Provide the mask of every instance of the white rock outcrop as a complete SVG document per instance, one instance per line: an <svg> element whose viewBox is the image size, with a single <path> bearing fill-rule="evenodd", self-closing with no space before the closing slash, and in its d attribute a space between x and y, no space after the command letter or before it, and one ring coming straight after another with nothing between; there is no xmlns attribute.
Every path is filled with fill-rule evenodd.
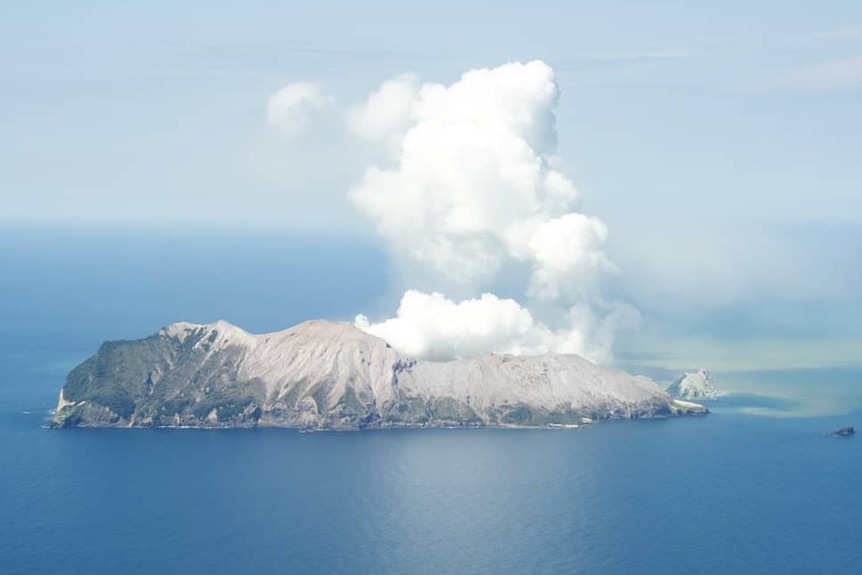
<svg viewBox="0 0 862 575"><path fill-rule="evenodd" d="M667 392L673 397L686 400L697 400L714 399L720 396L722 392L714 383L708 371L701 369L699 371L686 373L677 379L667 388Z"/></svg>

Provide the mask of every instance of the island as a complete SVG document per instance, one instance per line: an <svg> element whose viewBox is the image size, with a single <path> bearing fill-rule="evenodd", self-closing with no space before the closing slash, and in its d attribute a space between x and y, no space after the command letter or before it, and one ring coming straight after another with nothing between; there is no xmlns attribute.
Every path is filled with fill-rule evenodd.
<svg viewBox="0 0 862 575"><path fill-rule="evenodd" d="M855 435L855 429L851 426L846 426L848 427L843 427L837 430L830 433L831 437L849 437Z"/></svg>
<svg viewBox="0 0 862 575"><path fill-rule="evenodd" d="M492 426L499 427L570 427L612 418L648 418L708 414L708 410L700 404L676 400L650 379L597 365L578 355L547 354L539 356L489 355L445 362L422 361L402 355L383 340L346 323L313 320L280 332L254 335L224 321L204 325L175 323L142 340L105 342L95 354L73 369L68 375L49 427L278 427L343 430L392 427Z"/></svg>
<svg viewBox="0 0 862 575"><path fill-rule="evenodd" d="M676 379L667 389L668 393L675 398L685 400L710 400L718 398L723 392L714 383L709 372L703 368L695 372L689 372Z"/></svg>

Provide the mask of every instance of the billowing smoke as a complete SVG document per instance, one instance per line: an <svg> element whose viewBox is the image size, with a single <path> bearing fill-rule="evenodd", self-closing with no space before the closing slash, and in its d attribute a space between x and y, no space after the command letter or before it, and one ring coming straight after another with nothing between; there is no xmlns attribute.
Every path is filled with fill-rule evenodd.
<svg viewBox="0 0 862 575"><path fill-rule="evenodd" d="M556 160L557 137L554 111L560 95L552 69L541 61L467 71L453 84L423 83L415 75L403 74L383 83L366 101L347 111L347 126L356 137L379 148L380 165L371 165L348 196L358 210L372 221L402 266L408 289L394 318L374 321L360 314L354 321L360 328L380 336L407 354L441 360L490 353L539 354L547 352L579 353L597 361L608 361L617 330L638 323L639 316L631 306L601 298L601 279L617 270L604 251L609 229L598 219L579 212L579 194ZM302 82L285 86L269 98L266 120L291 137L301 134L314 113L333 103L318 84ZM488 293L514 277L521 302ZM458 303L439 292L450 288L469 298ZM416 290L417 284L430 287L433 294Z"/></svg>
<svg viewBox="0 0 862 575"><path fill-rule="evenodd" d="M376 142L385 142L391 154L391 165L370 167L350 196L356 207L374 221L379 231L402 254L451 280L468 285L486 285L493 280L508 257L532 267L531 295L554 299L575 286L572 278L614 268L602 251L608 231L599 220L575 212L579 196L571 180L554 167L556 144L554 108L559 96L552 69L540 61L526 64L508 64L492 70L473 70L449 87L439 84L419 85L413 76L401 76L389 81L350 114L350 124L357 135Z"/></svg>
<svg viewBox="0 0 862 575"><path fill-rule="evenodd" d="M565 314L563 321L564 327L554 330L534 318L531 312L512 299L501 299L490 293L456 303L437 292L429 294L409 289L402 298L396 317L373 324L363 315L357 316L355 323L357 327L384 339L401 351L412 356L438 360L475 356L490 352L520 355L536 355L551 351L559 353L576 353L598 360L608 360L610 356L615 334L619 329L632 327L640 321L637 311L625 304L616 303L600 317L588 306L573 306Z"/></svg>
<svg viewBox="0 0 862 575"><path fill-rule="evenodd" d="M597 289L602 276L617 270L604 251L608 230L600 220L578 212L579 195L573 183L559 168L554 109L560 96L552 68L541 61L468 71L454 84L421 83L414 75L402 75L386 82L362 104L348 112L348 125L356 136L384 147L389 162L371 166L348 196L361 213L371 219L397 256L440 279L440 283L469 290L492 287L504 269L520 268L529 270L523 289L524 304L487 293L457 303L437 292L429 294L414 290L405 292L395 318L374 322L360 314L355 325L388 341L397 349L419 357L446 359L490 353L538 354L546 352L579 353L597 361L608 361L617 330L638 323L637 310L617 302L606 303Z"/></svg>

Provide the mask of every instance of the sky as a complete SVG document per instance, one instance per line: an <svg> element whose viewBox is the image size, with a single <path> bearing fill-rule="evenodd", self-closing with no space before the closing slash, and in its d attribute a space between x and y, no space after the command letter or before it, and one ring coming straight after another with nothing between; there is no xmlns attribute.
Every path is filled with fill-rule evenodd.
<svg viewBox="0 0 862 575"><path fill-rule="evenodd" d="M862 4L853 1L665 2L439 2L416 5L400 2L172 2L18 2L0 6L0 126L0 226L220 226L239 234L256 229L379 238L397 265L391 292L422 294L413 310L443 301L441 311L464 317L458 303L479 301L484 292L510 304L470 304L473 311L506 308L520 350L547 347L621 359L687 366L695 356L710 364L839 363L850 360L862 339L859 287L862 280L862 168ZM530 213L502 214L548 232L513 241L511 222L478 229L496 243L464 243L430 219L414 234L378 205L383 185L367 176L375 166L395 175L398 191L416 181L416 170L394 158L407 146L406 129L432 125L447 113L416 112L397 129L362 128L357 116L387 81L402 78L402 89L430 84L449 90L468 72L539 61L547 67L558 97L546 101L521 93L540 115L553 114L553 126L528 139L531 151L576 189L577 197ZM564 262L566 280L548 280L555 264L550 223L569 214L580 226L581 263ZM368 313L366 328L393 336L404 298L398 295L386 315ZM415 238L434 238L454 252L492 262L487 269L436 256ZM454 353L433 344L454 334L426 332L411 344L433 355ZM608 261L584 271L581 262ZM493 193L477 205L493 206ZM414 94L418 107L431 106Z"/></svg>

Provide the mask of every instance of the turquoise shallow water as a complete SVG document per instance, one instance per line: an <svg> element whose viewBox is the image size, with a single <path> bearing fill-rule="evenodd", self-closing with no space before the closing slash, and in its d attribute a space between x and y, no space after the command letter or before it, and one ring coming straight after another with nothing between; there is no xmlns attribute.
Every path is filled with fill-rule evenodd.
<svg viewBox="0 0 862 575"><path fill-rule="evenodd" d="M706 418L605 423L586 430L410 430L302 434L287 430L48 430L41 428L67 370L108 338L143 336L172 320L210 321L221 316L257 331L282 327L309 316L341 316L369 301L385 282L371 264L378 256L357 246L355 257L331 248L332 260L271 253L246 256L236 246L219 251L219 262L232 262L217 282L199 280L214 268L213 246L202 259L186 251L137 244L103 252L99 238L84 239L59 251L35 244L0 254L0 376L0 574L305 573L311 574L662 573L856 573L862 557L862 445L859 438L830 439L823 432L861 421L857 391L862 371L853 369L743 374L757 390L790 390L783 398L737 395L720 401ZM327 283L325 290L315 280L349 284L350 299ZM250 286L247 277L269 277ZM326 308L339 295L339 309Z"/></svg>

